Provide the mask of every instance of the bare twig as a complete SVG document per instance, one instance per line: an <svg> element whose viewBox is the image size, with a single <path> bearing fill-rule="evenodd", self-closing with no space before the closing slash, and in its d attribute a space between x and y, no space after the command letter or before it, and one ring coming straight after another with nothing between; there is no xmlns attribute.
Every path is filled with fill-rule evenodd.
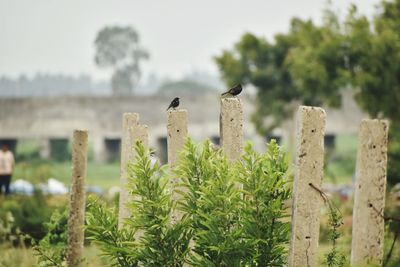
<svg viewBox="0 0 400 267"><path fill-rule="evenodd" d="M400 233L400 232L398 229L395 233L394 238L392 242L391 247L388 253L384 263L383 266L383 267L387 266L388 263L391 258L394 247L398 237Z"/></svg>
<svg viewBox="0 0 400 267"><path fill-rule="evenodd" d="M328 197L325 192L324 192L320 189L316 187L316 186L311 183L309 183L309 186L316 190L318 192L319 192L320 195L324 201L324 202L328 202Z"/></svg>
<svg viewBox="0 0 400 267"><path fill-rule="evenodd" d="M376 213L386 221L395 221L400 223L400 218L393 217L389 216L386 216L379 211L372 203L369 203L369 207L373 208Z"/></svg>
<svg viewBox="0 0 400 267"><path fill-rule="evenodd" d="M391 247L388 253L384 263L383 266L384 267L386 266L391 258L394 247L399 235L400 235L400 230L396 230L394 234L394 237L392 242ZM392 221L400 223L400 218L398 218L390 216L386 216L379 211L372 203L369 203L369 207L370 207L382 218L387 222L388 221Z"/></svg>
<svg viewBox="0 0 400 267"><path fill-rule="evenodd" d="M311 183L309 183L310 188L311 187L318 192L326 204L328 204L330 210L332 211L334 207L334 210L335 208L337 212L338 211L340 215L342 215L340 210L339 209L329 198L327 194L313 184Z"/></svg>

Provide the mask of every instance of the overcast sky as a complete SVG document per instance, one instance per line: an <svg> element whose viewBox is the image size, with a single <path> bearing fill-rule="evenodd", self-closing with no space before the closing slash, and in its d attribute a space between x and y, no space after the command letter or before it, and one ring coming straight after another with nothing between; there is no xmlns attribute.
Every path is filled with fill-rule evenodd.
<svg viewBox="0 0 400 267"><path fill-rule="evenodd" d="M316 21L320 21L325 0L157 0L0 0L0 76L5 75L15 77L23 73L31 75L37 72L60 73L75 75L86 73L98 80L108 79L110 71L99 70L93 63L94 49L93 42L98 31L106 25L131 25L139 32L142 44L150 53L151 59L143 65L146 74L153 72L160 76L169 76L175 79L193 70L199 70L217 74L217 69L211 57L220 53L222 49L231 47L234 42L238 40L243 33L248 31L270 38L276 33L287 31L291 17L311 18ZM334 6L344 13L350 2L357 4L362 13L372 14L377 0L333 0Z"/></svg>

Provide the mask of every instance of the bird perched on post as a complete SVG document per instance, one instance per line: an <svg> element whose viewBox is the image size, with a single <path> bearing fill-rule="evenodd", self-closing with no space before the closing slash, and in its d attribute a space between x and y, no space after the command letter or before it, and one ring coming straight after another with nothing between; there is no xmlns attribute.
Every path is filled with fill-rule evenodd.
<svg viewBox="0 0 400 267"><path fill-rule="evenodd" d="M242 85L240 84L237 85L231 88L226 92L220 95L223 96L227 94L229 94L233 96L239 95L242 91Z"/></svg>
<svg viewBox="0 0 400 267"><path fill-rule="evenodd" d="M179 101L179 97L175 97L170 104L167 109L167 111L171 108L172 108L174 109L178 107L180 103Z"/></svg>

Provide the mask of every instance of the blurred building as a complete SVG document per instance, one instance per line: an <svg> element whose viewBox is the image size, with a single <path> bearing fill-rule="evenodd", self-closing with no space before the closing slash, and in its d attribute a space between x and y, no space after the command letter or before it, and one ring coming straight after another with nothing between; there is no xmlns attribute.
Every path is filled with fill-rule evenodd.
<svg viewBox="0 0 400 267"><path fill-rule="evenodd" d="M114 160L119 158L122 123L122 114L126 112L136 112L140 114L140 123L148 126L150 147L156 149L157 156L165 163L167 159L167 120L166 108L173 97L160 94L151 96L110 97L100 96L81 96L34 98L25 97L0 99L0 142L6 142L14 148L19 140L28 139L33 139L40 143L40 155L45 158L59 155L60 150L66 150L74 129L88 129L90 134L91 150L96 161ZM209 138L215 143L219 143L219 94L211 92L207 94L181 95L181 108L188 109L189 129L189 134L193 139L198 141ZM344 133L349 134L356 133L361 119L367 116L361 112L352 99L351 95L347 94L343 99L343 105L341 109L335 110L327 109L327 127L325 144L329 146L334 146L335 136ZM287 139L288 134L280 129L276 129L271 136L259 136L250 120L254 107L250 96L242 96L245 117L244 132L245 139L252 141L257 149L262 150L269 139L274 138L281 142Z"/></svg>

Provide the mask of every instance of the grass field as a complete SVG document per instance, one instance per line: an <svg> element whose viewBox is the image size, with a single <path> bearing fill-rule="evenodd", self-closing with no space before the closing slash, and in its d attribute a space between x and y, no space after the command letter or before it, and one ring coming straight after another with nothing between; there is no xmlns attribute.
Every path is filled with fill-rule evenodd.
<svg viewBox="0 0 400 267"><path fill-rule="evenodd" d="M37 261L34 254L35 253L33 249L28 247L20 248L15 248L5 247L0 246L0 267L37 267L38 265ZM84 251L84 261L83 266L88 267L104 267L108 266L105 260L99 256L100 252L95 246L85 246Z"/></svg>
<svg viewBox="0 0 400 267"><path fill-rule="evenodd" d="M40 160L34 160L36 161L24 162L20 162L16 164L15 172L13 176L13 180L20 179L25 179L34 183L45 182L49 178L54 178L68 185L70 184L71 172L71 166L69 162L46 161ZM120 167L118 163L111 163L101 164L90 162L88 163L87 178L87 185L94 185L99 186L104 189L110 188L112 186L118 185L119 181L119 177Z"/></svg>

